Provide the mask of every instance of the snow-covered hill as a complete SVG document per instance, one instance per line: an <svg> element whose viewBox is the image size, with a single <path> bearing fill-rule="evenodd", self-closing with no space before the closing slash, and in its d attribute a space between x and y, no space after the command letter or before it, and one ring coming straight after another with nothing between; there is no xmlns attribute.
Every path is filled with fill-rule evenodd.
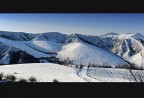
<svg viewBox="0 0 144 98"><path fill-rule="evenodd" d="M70 58L68 59L74 60L74 64L78 65L81 64L87 66L89 63L98 65L103 66L121 66L127 64L123 59L112 53L108 51L101 48L99 48L95 46L91 45L87 43L74 42L76 43L71 43L67 45L63 46L62 50L58 52L58 53L57 57L64 60L65 59Z"/></svg>

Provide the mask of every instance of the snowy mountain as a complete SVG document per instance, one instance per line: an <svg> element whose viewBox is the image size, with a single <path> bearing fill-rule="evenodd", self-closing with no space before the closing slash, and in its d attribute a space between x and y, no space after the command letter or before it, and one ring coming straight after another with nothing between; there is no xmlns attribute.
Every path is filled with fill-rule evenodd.
<svg viewBox="0 0 144 98"><path fill-rule="evenodd" d="M107 51L108 50L101 49L103 48L96 47L87 43L86 43L74 42L76 43L71 43L67 45L63 46L62 51L61 49L58 53L58 58L64 59L63 60L68 58L72 60L74 60L74 64L76 65L80 65L81 64L87 66L88 66L89 63L98 65L103 66L121 66L127 64L123 59L112 53Z"/></svg>
<svg viewBox="0 0 144 98"><path fill-rule="evenodd" d="M111 34L113 35L108 34L100 36L90 36L78 34L77 36L82 40L83 40L88 43L94 45L98 47L103 48L111 52L112 52L125 60L130 63L134 64L134 66L140 68L140 67L144 67L144 52L143 41L144 36L142 34L136 33L134 34Z"/></svg>
<svg viewBox="0 0 144 98"><path fill-rule="evenodd" d="M121 66L127 64L127 63L132 64L136 67L141 68L139 67L144 67L144 35L140 33L133 33L119 34L112 32L108 33L104 35L96 36L77 34L72 34L68 35L57 32L50 32L35 34L19 32L14 32L0 31L0 64L9 64L15 53L22 54L31 58L31 62L33 58L35 63L36 62L40 62L40 59L43 58L56 57L59 59L63 59L63 60L68 58L74 62L74 64L82 64L86 67L89 63L93 64L102 65L106 64L110 66ZM20 58L24 60L20 60L18 58L16 62L26 62L24 58Z"/></svg>

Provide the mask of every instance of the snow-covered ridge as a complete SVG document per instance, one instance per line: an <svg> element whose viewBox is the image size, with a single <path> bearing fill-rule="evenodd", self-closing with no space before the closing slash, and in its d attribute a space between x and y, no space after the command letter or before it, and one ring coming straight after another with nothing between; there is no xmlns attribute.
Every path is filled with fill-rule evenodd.
<svg viewBox="0 0 144 98"><path fill-rule="evenodd" d="M22 41L26 41L31 40L37 36L39 34L34 34L21 32L12 32L4 31L0 31L0 37L1 37L12 40Z"/></svg>
<svg viewBox="0 0 144 98"><path fill-rule="evenodd" d="M39 34L36 38L32 39L35 41L51 41L59 43L65 43L65 41L66 41L68 36L66 34L62 34L58 32L46 32L48 33L43 33Z"/></svg>
<svg viewBox="0 0 144 98"><path fill-rule="evenodd" d="M115 36L120 34L113 32L109 32L111 33L107 33L103 35L100 36Z"/></svg>

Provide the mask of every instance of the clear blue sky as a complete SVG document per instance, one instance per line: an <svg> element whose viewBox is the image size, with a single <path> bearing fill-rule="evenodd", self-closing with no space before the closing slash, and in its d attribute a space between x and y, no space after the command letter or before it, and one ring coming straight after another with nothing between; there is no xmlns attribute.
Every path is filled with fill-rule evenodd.
<svg viewBox="0 0 144 98"><path fill-rule="evenodd" d="M35 14L17 14L19 13L13 14L5 14L1 13L0 16L0 30L7 31L13 31L33 33L53 32L59 32L68 34L75 33L85 34L96 35L102 34L110 32L123 33L135 33L139 32L140 33L144 33L144 14L140 14L136 13L133 14L119 13L78 13L80 14L76 13L49 13L41 14L43 13Z"/></svg>

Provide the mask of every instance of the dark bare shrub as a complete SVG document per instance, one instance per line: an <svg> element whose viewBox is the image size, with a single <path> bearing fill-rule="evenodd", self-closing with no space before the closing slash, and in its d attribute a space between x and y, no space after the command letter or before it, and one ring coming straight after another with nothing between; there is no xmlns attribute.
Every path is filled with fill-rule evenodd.
<svg viewBox="0 0 144 98"><path fill-rule="evenodd" d="M0 74L0 81L4 81L3 80L4 75L2 71Z"/></svg>
<svg viewBox="0 0 144 98"><path fill-rule="evenodd" d="M53 82L60 82L56 79L54 79Z"/></svg>
<svg viewBox="0 0 144 98"><path fill-rule="evenodd" d="M6 75L5 77L5 81L11 82L15 82L17 78L13 75Z"/></svg>
<svg viewBox="0 0 144 98"><path fill-rule="evenodd" d="M30 76L29 80L28 78L29 82L37 82L37 79L36 78L32 76L31 78Z"/></svg>
<svg viewBox="0 0 144 98"><path fill-rule="evenodd" d="M79 68L82 69L83 67L83 65L81 63Z"/></svg>
<svg viewBox="0 0 144 98"><path fill-rule="evenodd" d="M26 79L20 78L18 82L28 82Z"/></svg>

